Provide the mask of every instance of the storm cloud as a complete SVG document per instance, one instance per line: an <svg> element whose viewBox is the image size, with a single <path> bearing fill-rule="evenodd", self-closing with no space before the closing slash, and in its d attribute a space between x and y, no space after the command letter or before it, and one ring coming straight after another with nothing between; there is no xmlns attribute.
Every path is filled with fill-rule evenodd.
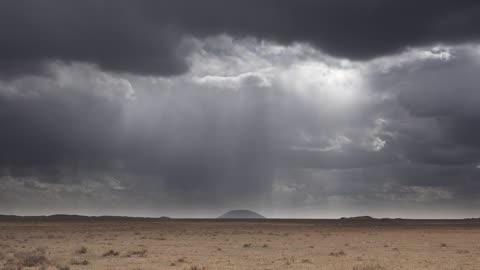
<svg viewBox="0 0 480 270"><path fill-rule="evenodd" d="M3 1L0 7L0 212L19 214L71 213L135 215L214 216L233 208L249 208L273 217L337 217L345 215L407 216L458 217L477 215L480 172L479 86L480 54L478 25L479 5L474 1L327 1L210 1L46 1Z"/></svg>
<svg viewBox="0 0 480 270"><path fill-rule="evenodd" d="M393 1L371 0L363 1L337 0L313 1L309 0L291 1L285 0L249 1L219 0L197 1L148 1L67 1L55 0L41 2L22 0L18 1L3 1L0 5L0 68L4 77L42 72L47 61L78 61L94 64L105 70L148 75L178 75L186 72L189 67L188 57L192 51L188 37L203 38L224 34L236 37L253 37L287 45L296 42L308 43L330 55L351 59L363 60L403 51L407 48L435 43L455 44L479 40L480 6L475 0L447 1Z"/></svg>

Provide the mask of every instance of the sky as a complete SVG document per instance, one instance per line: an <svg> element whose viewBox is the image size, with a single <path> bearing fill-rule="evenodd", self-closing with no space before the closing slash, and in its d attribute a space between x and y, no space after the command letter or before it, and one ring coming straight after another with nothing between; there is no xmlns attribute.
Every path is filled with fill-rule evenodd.
<svg viewBox="0 0 480 270"><path fill-rule="evenodd" d="M23 215L71 214L192 217L215 217L231 209L249 209L274 218L333 218L364 215L379 217L441 218L480 217L480 2L476 0L427 0L423 1L347 0L202 0L77 1L69 0L7 0L0 3L0 213Z"/></svg>

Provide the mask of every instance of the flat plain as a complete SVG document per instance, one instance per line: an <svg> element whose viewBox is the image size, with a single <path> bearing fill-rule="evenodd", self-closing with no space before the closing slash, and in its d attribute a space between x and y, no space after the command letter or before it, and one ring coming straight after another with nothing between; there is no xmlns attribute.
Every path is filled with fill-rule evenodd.
<svg viewBox="0 0 480 270"><path fill-rule="evenodd" d="M0 269L8 270L15 269L119 269L138 270L158 269L187 270L294 269L369 270L392 269L467 270L480 269L480 224L477 220L437 221L376 220L364 221L338 220L184 220L170 219L90 218L56 219L40 218L25 219L13 218L0 221Z"/></svg>

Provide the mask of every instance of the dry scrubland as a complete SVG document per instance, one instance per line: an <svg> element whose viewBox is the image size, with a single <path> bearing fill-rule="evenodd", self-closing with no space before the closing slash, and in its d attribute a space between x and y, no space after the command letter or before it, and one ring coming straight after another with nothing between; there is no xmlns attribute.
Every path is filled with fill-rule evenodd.
<svg viewBox="0 0 480 270"><path fill-rule="evenodd" d="M209 270L222 269L324 269L343 270L418 269L453 269L457 270L480 269L480 225L405 225L361 224L338 222L239 221L181 221L177 220L161 221L116 221L84 221L50 222L44 221L0 222L0 269L146 269L205 269Z"/></svg>

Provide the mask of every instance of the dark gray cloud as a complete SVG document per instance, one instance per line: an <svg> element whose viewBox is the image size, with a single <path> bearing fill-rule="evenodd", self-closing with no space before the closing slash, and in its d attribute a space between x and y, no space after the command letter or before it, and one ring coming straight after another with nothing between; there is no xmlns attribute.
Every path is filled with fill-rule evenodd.
<svg viewBox="0 0 480 270"><path fill-rule="evenodd" d="M380 91L386 91L392 95L394 103L391 104L390 117L392 122L387 128L389 132L398 135L395 140L397 151L404 151L406 156L413 161L445 165L454 164L474 164L480 160L480 147L478 139L480 130L475 123L479 122L480 112L477 102L479 98L477 73L480 69L477 48L467 47L458 48L447 55L451 55L448 60L431 59L414 64L407 64L388 73L376 77L374 87ZM396 107L396 111L391 109Z"/></svg>
<svg viewBox="0 0 480 270"><path fill-rule="evenodd" d="M291 1L287 0L241 1L210 0L206 1L152 1L70 1L52 0L45 2L22 0L0 2L0 75L10 77L20 74L38 72L44 63L53 60L86 62L95 64L105 70L152 75L171 75L184 73L188 67L187 57L192 48L184 38L192 36L200 38L222 34L240 37L250 36L282 43L307 42L331 55L353 59L368 59L401 51L408 47L442 43L450 44L476 41L480 36L480 4L473 0L447 1L393 1L371 0L362 1L338 0L313 1L309 0Z"/></svg>

